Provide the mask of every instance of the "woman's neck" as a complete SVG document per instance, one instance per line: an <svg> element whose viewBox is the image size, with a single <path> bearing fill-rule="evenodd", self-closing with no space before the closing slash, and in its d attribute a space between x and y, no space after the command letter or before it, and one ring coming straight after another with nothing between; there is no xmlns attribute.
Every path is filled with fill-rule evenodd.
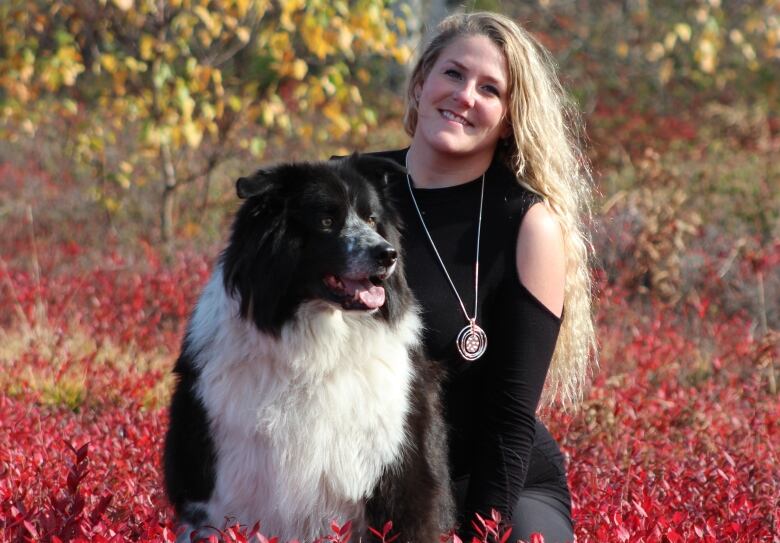
<svg viewBox="0 0 780 543"><path fill-rule="evenodd" d="M420 146L415 146L414 140L408 151L406 159L406 165L416 188L444 188L463 184L475 179L483 174L488 168L492 160L492 155L485 153L475 155L469 154L448 154L427 152Z"/></svg>

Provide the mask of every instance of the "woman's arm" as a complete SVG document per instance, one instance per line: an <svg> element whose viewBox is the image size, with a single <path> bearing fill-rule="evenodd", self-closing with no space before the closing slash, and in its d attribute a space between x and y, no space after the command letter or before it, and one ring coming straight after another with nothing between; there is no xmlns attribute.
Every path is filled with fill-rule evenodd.
<svg viewBox="0 0 780 543"><path fill-rule="evenodd" d="M560 226L553 214L544 204L539 203L532 206L526 214L519 231L516 254L516 264L520 281L528 290L552 312L559 317L562 313L564 294L565 267L564 241Z"/></svg>
<svg viewBox="0 0 780 543"><path fill-rule="evenodd" d="M496 508L508 519L525 481L535 433L536 412L558 335L563 305L565 262L562 232L552 213L544 205L536 204L528 210L521 224L516 245L516 274L509 268L491 312L491 322L495 323L490 333L490 349L494 350L477 398L480 424L474 449L473 464L465 508L467 524L473 518L473 513L489 514L491 508ZM461 528L465 536L471 535L467 525Z"/></svg>

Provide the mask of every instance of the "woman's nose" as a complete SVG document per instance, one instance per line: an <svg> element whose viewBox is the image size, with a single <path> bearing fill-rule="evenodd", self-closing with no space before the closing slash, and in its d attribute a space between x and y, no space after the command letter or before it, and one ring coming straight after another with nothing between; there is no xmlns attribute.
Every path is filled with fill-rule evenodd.
<svg viewBox="0 0 780 543"><path fill-rule="evenodd" d="M467 81L454 90L453 96L457 102L469 107L473 106L474 102L475 91L474 84Z"/></svg>

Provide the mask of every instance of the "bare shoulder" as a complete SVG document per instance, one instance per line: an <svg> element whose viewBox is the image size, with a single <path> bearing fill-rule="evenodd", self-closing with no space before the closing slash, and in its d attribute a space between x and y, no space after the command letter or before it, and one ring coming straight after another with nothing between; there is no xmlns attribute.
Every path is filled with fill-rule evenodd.
<svg viewBox="0 0 780 543"><path fill-rule="evenodd" d="M562 315L566 266L563 234L560 224L552 212L542 202L533 205L527 212L521 224L518 237L516 253L517 270L521 282L532 294L557 316Z"/></svg>

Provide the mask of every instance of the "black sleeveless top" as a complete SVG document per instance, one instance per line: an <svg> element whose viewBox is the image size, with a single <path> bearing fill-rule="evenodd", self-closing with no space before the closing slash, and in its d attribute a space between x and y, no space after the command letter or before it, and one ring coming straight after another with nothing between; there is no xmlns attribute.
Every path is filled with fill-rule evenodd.
<svg viewBox="0 0 780 543"><path fill-rule="evenodd" d="M519 186L510 170L496 159L486 173L479 264L478 324L485 330L489 344L484 355L474 362L464 362L455 349L456 336L467 323L457 299L426 236L409 194L406 177L398 174L391 179L391 191L404 225L402 243L406 277L422 309L424 329L423 340L427 355L443 364L448 372L443 387L443 402L450 440L449 455L453 478L470 476L463 518L473 518L473 512L487 514L496 507L507 520L522 488L546 488L570 508L562 455L550 434L536 418L535 413L559 331L560 319L523 286L516 271L516 246L520 224L529 207L540 200L536 195ZM470 316L474 309L474 267L481 184L481 179L442 189L413 189L429 231ZM406 150L376 153L404 164Z"/></svg>

